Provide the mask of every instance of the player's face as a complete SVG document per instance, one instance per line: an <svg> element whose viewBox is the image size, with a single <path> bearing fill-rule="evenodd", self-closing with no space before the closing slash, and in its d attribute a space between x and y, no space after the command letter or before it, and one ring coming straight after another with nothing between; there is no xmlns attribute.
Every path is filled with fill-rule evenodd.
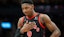
<svg viewBox="0 0 64 37"><path fill-rule="evenodd" d="M30 16L32 13L34 9L33 5L31 4L25 3L21 5L23 13L28 16Z"/></svg>

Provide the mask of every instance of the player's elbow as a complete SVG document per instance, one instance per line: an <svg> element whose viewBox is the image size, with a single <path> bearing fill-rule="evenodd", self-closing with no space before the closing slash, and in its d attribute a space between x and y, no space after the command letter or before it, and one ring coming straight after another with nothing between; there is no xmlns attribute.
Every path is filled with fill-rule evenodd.
<svg viewBox="0 0 64 37"><path fill-rule="evenodd" d="M61 32L60 29L56 29L55 32L56 30L56 34L58 37L61 36Z"/></svg>
<svg viewBox="0 0 64 37"><path fill-rule="evenodd" d="M58 29L55 29L50 37L60 37L61 33L62 32Z"/></svg>
<svg viewBox="0 0 64 37"><path fill-rule="evenodd" d="M58 28L57 32L58 30L58 35L61 36L61 32Z"/></svg>

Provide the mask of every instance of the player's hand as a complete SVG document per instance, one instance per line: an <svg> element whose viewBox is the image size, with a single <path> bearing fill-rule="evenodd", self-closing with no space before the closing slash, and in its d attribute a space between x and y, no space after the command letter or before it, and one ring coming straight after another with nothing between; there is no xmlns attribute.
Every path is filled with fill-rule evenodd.
<svg viewBox="0 0 64 37"><path fill-rule="evenodd" d="M36 23L34 22L30 22L26 21L26 22L21 29L20 32L22 31L22 33L30 31L32 28L33 30L34 25L36 25Z"/></svg>

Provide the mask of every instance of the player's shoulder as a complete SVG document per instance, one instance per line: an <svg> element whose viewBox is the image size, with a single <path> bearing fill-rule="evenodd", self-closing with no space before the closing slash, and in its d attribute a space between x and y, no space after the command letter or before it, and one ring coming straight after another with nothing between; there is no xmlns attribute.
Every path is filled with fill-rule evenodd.
<svg viewBox="0 0 64 37"><path fill-rule="evenodd" d="M23 20L25 16L23 16L19 18L19 21L22 21Z"/></svg>
<svg viewBox="0 0 64 37"><path fill-rule="evenodd" d="M38 16L43 17L48 17L48 15L46 14L39 13L41 14Z"/></svg>

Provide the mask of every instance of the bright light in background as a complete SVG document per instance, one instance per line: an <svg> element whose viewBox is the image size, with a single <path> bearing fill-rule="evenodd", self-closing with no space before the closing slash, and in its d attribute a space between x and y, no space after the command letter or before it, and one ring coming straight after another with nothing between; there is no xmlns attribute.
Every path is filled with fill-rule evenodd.
<svg viewBox="0 0 64 37"><path fill-rule="evenodd" d="M1 22L1 27L5 29L10 29L11 27L11 23L9 22Z"/></svg>

